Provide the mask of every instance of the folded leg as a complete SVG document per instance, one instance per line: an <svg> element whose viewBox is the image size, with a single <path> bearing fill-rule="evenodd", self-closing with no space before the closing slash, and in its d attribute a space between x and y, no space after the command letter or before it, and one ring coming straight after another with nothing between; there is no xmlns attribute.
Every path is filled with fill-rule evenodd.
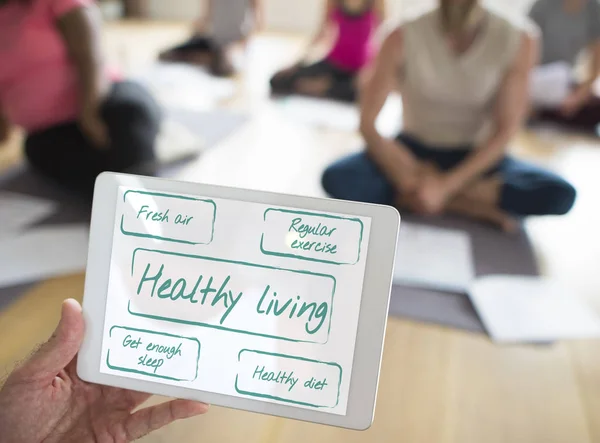
<svg viewBox="0 0 600 443"><path fill-rule="evenodd" d="M152 162L154 158L154 143L159 130L161 115L159 107L149 93L140 85L130 82L115 83L110 94L103 104L101 112L102 117L108 128L111 142L109 147L102 149L95 147L80 130L76 121L55 126L28 136L25 145L25 152L28 160L35 170L64 186L78 193L91 196L96 178L100 173L106 171L125 172L134 167Z"/></svg>
<svg viewBox="0 0 600 443"><path fill-rule="evenodd" d="M203 36L194 36L185 42L160 53L159 59L163 61L189 63L203 66L208 65L212 62L215 46L210 38Z"/></svg>
<svg viewBox="0 0 600 443"><path fill-rule="evenodd" d="M393 205L395 200L395 190L368 155L364 152L348 156L334 163L326 169L322 177L322 185L326 192L333 198L363 202L368 203Z"/></svg>
<svg viewBox="0 0 600 443"><path fill-rule="evenodd" d="M500 192L498 206L506 212L522 217L528 216L563 215L570 211L576 201L576 191L572 185L556 174L529 163L509 157L506 157L498 167L498 173L502 181L502 187Z"/></svg>
<svg viewBox="0 0 600 443"><path fill-rule="evenodd" d="M333 75L333 68L327 60L322 60L313 64L296 66L279 72L273 76L270 82L272 92L278 95L301 94L313 96L324 96L331 86Z"/></svg>
<svg viewBox="0 0 600 443"><path fill-rule="evenodd" d="M579 111L570 116L565 116L557 109L544 109L538 110L535 114L534 121L545 122L583 133L600 136L598 128L600 124L600 96L592 95Z"/></svg>

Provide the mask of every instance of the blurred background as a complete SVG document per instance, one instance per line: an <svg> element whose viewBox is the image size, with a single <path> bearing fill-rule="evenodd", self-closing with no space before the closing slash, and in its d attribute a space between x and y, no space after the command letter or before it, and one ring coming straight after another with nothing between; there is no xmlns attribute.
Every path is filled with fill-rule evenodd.
<svg viewBox="0 0 600 443"><path fill-rule="evenodd" d="M600 443L600 329L597 318L600 313L600 140L597 135L549 125L522 124L508 145L510 154L563 178L578 191L573 210L562 216L528 217L514 234L506 234L494 227L453 218L436 220L408 215L408 227L399 245L399 259L407 268L395 278L374 427L365 432L353 432L215 407L206 416L176 424L144 438L143 442L325 442L480 443L511 442ZM262 27L229 51L232 75L215 75L215 70L188 63L159 61L159 54L189 39L194 23L206 13L204 0L97 0L104 22L99 35L106 64L147 89L161 109L164 117L155 145L157 160L151 165L156 175L190 181L319 197L328 196L321 183L324 170L341 158L364 151L365 142L359 130L360 113L356 102L293 95L271 96L271 76L306 56L308 41L317 33L323 20L324 0L262 0ZM82 299L90 201L73 195L31 173L23 148L29 132L13 124L0 147L0 372L9 370L54 330L63 298ZM527 300L524 305L490 302L452 286L466 266L468 278L497 274L527 277L553 285L504 289ZM386 0L386 19L378 33L378 42L393 28L437 6L437 0ZM400 95L391 93L376 123L380 134L391 137L402 129L403 104ZM523 20L530 11L532 0L491 0L485 4L514 20ZM434 281L410 267L418 261L444 270L448 281ZM481 318L483 312L510 312L493 325ZM583 55L576 71L586 73L590 57ZM417 231L429 239L429 245L413 241ZM7 53L0 31L0 66Z"/></svg>

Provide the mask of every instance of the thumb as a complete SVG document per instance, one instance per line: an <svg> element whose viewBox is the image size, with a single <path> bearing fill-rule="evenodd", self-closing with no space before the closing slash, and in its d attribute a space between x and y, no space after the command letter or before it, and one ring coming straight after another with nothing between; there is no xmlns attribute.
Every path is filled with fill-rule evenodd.
<svg viewBox="0 0 600 443"><path fill-rule="evenodd" d="M19 372L24 378L34 378L37 380L45 378L53 378L72 361L78 352L84 335L84 324L81 306L76 300L70 299L64 301L62 305L61 318L57 327L50 339L27 361Z"/></svg>

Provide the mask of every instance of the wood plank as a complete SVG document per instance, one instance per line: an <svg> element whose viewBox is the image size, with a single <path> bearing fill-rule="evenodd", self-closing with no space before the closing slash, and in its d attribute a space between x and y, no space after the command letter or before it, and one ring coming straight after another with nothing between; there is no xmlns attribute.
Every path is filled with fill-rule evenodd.
<svg viewBox="0 0 600 443"><path fill-rule="evenodd" d="M368 431L361 433L286 421L278 441L293 442L307 441L382 442L498 443L533 442L591 442L588 432L584 405L581 401L577 381L572 369L568 348L564 345L545 347L497 347L485 337L402 321L392 320L388 330L376 417L373 427Z"/></svg>

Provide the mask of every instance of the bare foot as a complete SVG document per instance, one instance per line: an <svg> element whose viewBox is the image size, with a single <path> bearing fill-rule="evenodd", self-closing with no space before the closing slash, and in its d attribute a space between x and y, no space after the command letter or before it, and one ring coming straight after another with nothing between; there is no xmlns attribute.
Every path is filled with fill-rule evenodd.
<svg viewBox="0 0 600 443"><path fill-rule="evenodd" d="M515 219L497 207L485 205L460 196L451 202L447 207L448 212L463 216L491 224L508 233L514 233L518 230L519 224Z"/></svg>
<svg viewBox="0 0 600 443"><path fill-rule="evenodd" d="M331 85L331 80L327 77L319 77L317 78L307 78L299 79L296 83L296 89L299 93L312 96L317 96L319 97L324 96Z"/></svg>
<svg viewBox="0 0 600 443"><path fill-rule="evenodd" d="M486 207L463 198L459 198L450 203L445 212L462 216L495 226L505 232L511 234L518 232L519 228L518 221L501 210L493 207ZM399 210L408 210L416 213L420 212L417 198L412 194L398 194L396 198L395 205Z"/></svg>

